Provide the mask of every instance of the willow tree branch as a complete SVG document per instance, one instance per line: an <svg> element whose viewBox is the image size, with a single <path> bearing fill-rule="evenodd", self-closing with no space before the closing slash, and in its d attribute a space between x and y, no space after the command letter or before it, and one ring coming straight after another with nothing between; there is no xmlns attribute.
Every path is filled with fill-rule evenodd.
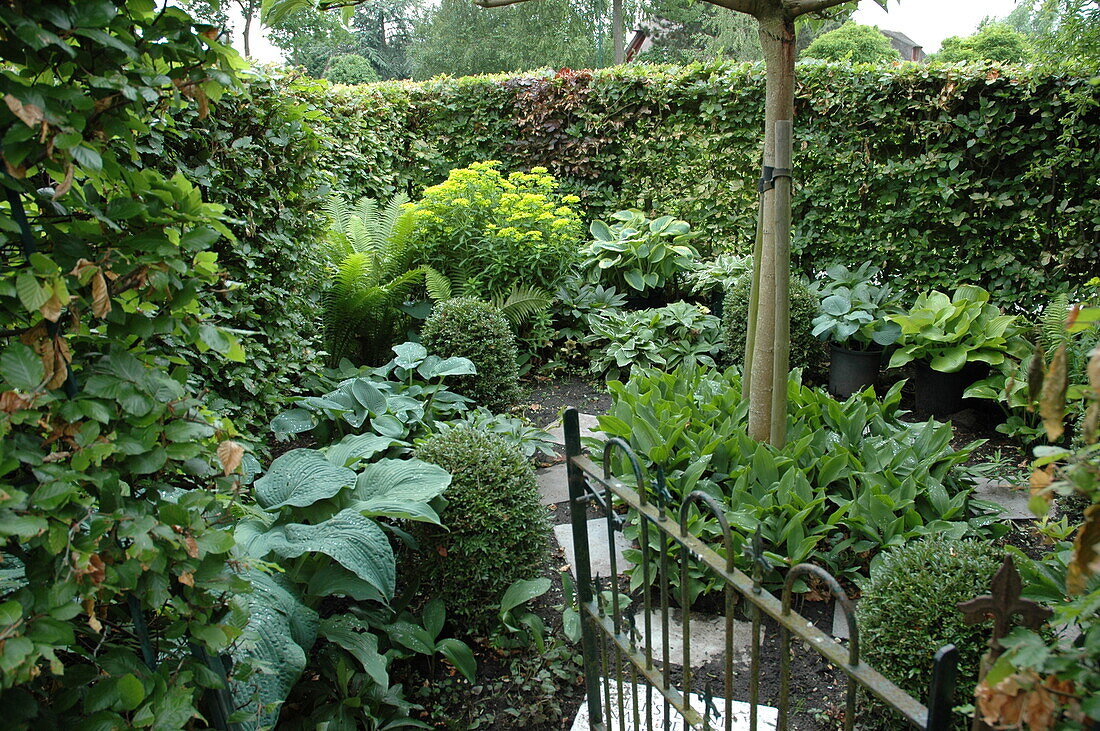
<svg viewBox="0 0 1100 731"><path fill-rule="evenodd" d="M793 18L806 14L822 12L836 6L851 1L849 0L786 0L785 3L789 8Z"/></svg>

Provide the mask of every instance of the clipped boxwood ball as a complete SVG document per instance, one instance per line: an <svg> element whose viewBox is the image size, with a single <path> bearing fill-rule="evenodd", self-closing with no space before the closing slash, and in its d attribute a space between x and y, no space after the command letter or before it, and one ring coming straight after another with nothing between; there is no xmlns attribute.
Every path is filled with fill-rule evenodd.
<svg viewBox="0 0 1100 731"><path fill-rule="evenodd" d="M805 374L811 377L819 377L825 373L824 345L812 333L812 320L817 316L820 303L818 296L810 291L806 283L798 278L792 277L789 284L790 304L790 368L801 368ZM726 364L743 368L744 362L748 314L752 276L746 273L727 291L723 304L722 330L725 345L724 358Z"/></svg>
<svg viewBox="0 0 1100 731"><path fill-rule="evenodd" d="M488 631L495 624L497 607L505 591L515 580L538 577L546 556L550 531L547 511L540 498L533 468L517 448L499 435L463 425L428 438L417 450L416 457L444 468L452 474L452 482L443 495L447 503L440 516L445 528L418 523L414 532L421 546L421 587L426 596L443 599L448 613L475 631Z"/></svg>
<svg viewBox="0 0 1100 731"><path fill-rule="evenodd" d="M489 304L473 298L454 298L437 304L424 325L421 335L422 342L430 353L445 357L466 357L474 363L477 374L447 379L448 388L467 397L495 412L504 411L519 399L519 371L517 363L518 353L515 337L508 323L498 309Z"/></svg>
<svg viewBox="0 0 1100 731"><path fill-rule="evenodd" d="M963 704L973 698L981 658L988 648L991 626L987 623L967 626L957 604L989 592L992 579L1003 559L1003 551L985 542L938 538L916 541L878 556L864 587L857 611L861 658L904 690L919 699L925 699L930 687L935 653L944 645L954 644L958 651L958 682L955 695L955 704ZM868 728L901 728L901 718L864 694L861 702L863 719ZM970 724L958 715L955 728L968 728Z"/></svg>

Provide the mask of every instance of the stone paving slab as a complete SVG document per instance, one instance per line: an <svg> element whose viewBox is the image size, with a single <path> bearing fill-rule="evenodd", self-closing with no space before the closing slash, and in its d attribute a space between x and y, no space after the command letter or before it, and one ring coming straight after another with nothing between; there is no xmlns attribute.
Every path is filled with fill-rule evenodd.
<svg viewBox="0 0 1100 731"><path fill-rule="evenodd" d="M543 503L547 505L553 505L569 501L569 492L567 472L567 466L564 462L545 468L536 469L536 477Z"/></svg>
<svg viewBox="0 0 1100 731"><path fill-rule="evenodd" d="M611 576L611 550L606 519L596 518L587 521L591 574L594 578L598 574L605 578ZM554 526L555 538L563 549L568 563L575 577L575 554L571 523ZM623 556L623 551L630 548L630 544L620 531L614 531L614 547L618 572L622 574L630 565Z"/></svg>
<svg viewBox="0 0 1100 731"><path fill-rule="evenodd" d="M613 729L625 728L631 731L647 731L664 728L664 703L661 695L655 690L652 694L652 725L647 727L648 716L645 705L647 695L645 686L623 682L622 687L625 722L621 726L618 712L619 684L613 681L609 683L610 695L610 709L604 704L604 728ZM749 729L751 705L745 702L733 701L731 705L732 728L738 731ZM777 727L778 709L760 704L757 708L758 720L757 728L761 731L772 731ZM716 718L712 711L710 722L711 729L725 729L726 700L716 697L711 700L719 713ZM588 705L586 699L582 704L570 731L588 731L592 728L589 718ZM690 727L675 709L670 707L669 729L673 731L690 731ZM706 711L705 701L699 694L689 693L690 705L701 714ZM634 724L634 698L636 693L639 725Z"/></svg>
<svg viewBox="0 0 1100 731"><path fill-rule="evenodd" d="M723 656L725 648L725 618L721 616L705 615L693 612L689 620L691 660L692 667L698 668L713 660ZM670 610L669 634L669 661L675 665L682 665L684 640L681 611ZM746 662L750 660L752 641L751 622L734 620L732 640L733 651L736 659ZM653 659L660 660L663 655L663 632L660 609L650 611L650 620L653 637L651 645ZM645 636L645 613L639 612L633 618L639 635L638 646L644 648ZM761 626L761 642L767 634Z"/></svg>
<svg viewBox="0 0 1100 731"><path fill-rule="evenodd" d="M1035 516L1028 507L1030 495L1027 487L1020 487L985 479L981 479L976 481L971 497L977 499L995 503L1004 510L998 517L1009 520L1034 520Z"/></svg>
<svg viewBox="0 0 1100 731"><path fill-rule="evenodd" d="M599 430L598 420L596 415L581 413L578 416L580 431L580 436L582 440L587 437L603 440L604 436L603 432ZM565 443L564 432L564 427L561 417L559 419L543 428L551 435L553 443L563 447Z"/></svg>
<svg viewBox="0 0 1100 731"><path fill-rule="evenodd" d="M833 607L834 607L831 632L832 636L837 639L850 639L847 621L839 603L834 600Z"/></svg>

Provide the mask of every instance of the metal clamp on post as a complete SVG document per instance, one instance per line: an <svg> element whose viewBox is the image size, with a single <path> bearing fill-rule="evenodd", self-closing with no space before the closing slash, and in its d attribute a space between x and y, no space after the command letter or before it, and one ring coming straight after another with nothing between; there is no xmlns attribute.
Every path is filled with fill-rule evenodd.
<svg viewBox="0 0 1100 731"><path fill-rule="evenodd" d="M774 168L771 166L762 166L761 178L759 179L758 188L759 193L762 194L765 192L774 188Z"/></svg>

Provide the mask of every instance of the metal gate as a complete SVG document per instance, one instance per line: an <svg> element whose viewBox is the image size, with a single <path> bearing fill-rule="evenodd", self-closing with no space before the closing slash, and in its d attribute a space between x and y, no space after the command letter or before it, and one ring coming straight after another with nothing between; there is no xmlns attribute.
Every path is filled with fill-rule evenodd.
<svg viewBox="0 0 1100 731"><path fill-rule="evenodd" d="M676 515L666 504L650 501L638 460L626 442L615 437L606 443L600 467L582 453L577 410L567 409L564 420L571 516L589 722L591 729L733 729L735 720L733 639L735 602L747 600L751 627L748 708L736 701L751 728L787 730L790 711L791 636L798 638L847 675L844 728L853 729L857 687L861 686L918 729L942 730L950 728L957 659L955 647L948 645L938 651L926 706L860 660L858 631L852 604L836 579L820 567L802 563L788 570L781 599L761 588L762 547L758 536L754 543L753 578L735 568L731 531L723 508L706 493L694 492L685 499ZM722 701L715 703L716 690L707 687L702 693L692 692L691 632L687 575L691 564L699 566L721 584L724 597L725 636ZM626 523L614 508L625 508L638 518L641 556L643 629L624 613L628 597L621 595L617 582L619 571L613 537ZM813 576L826 584L844 612L850 634L845 647L791 609L792 587L798 579ZM778 624L780 639L780 685L777 718L761 719L760 692L762 616L766 615ZM604 589L604 579L592 576L586 513L593 506L603 515L610 544L610 589ZM715 517L724 537L725 559L685 528L691 505ZM670 572L680 572L682 652L676 657L670 656ZM619 449L632 466L638 491L611 476L611 458ZM656 539L656 577L653 570L651 538ZM655 623L660 629L660 648L653 647ZM673 546L679 545L679 558L669 556Z"/></svg>

